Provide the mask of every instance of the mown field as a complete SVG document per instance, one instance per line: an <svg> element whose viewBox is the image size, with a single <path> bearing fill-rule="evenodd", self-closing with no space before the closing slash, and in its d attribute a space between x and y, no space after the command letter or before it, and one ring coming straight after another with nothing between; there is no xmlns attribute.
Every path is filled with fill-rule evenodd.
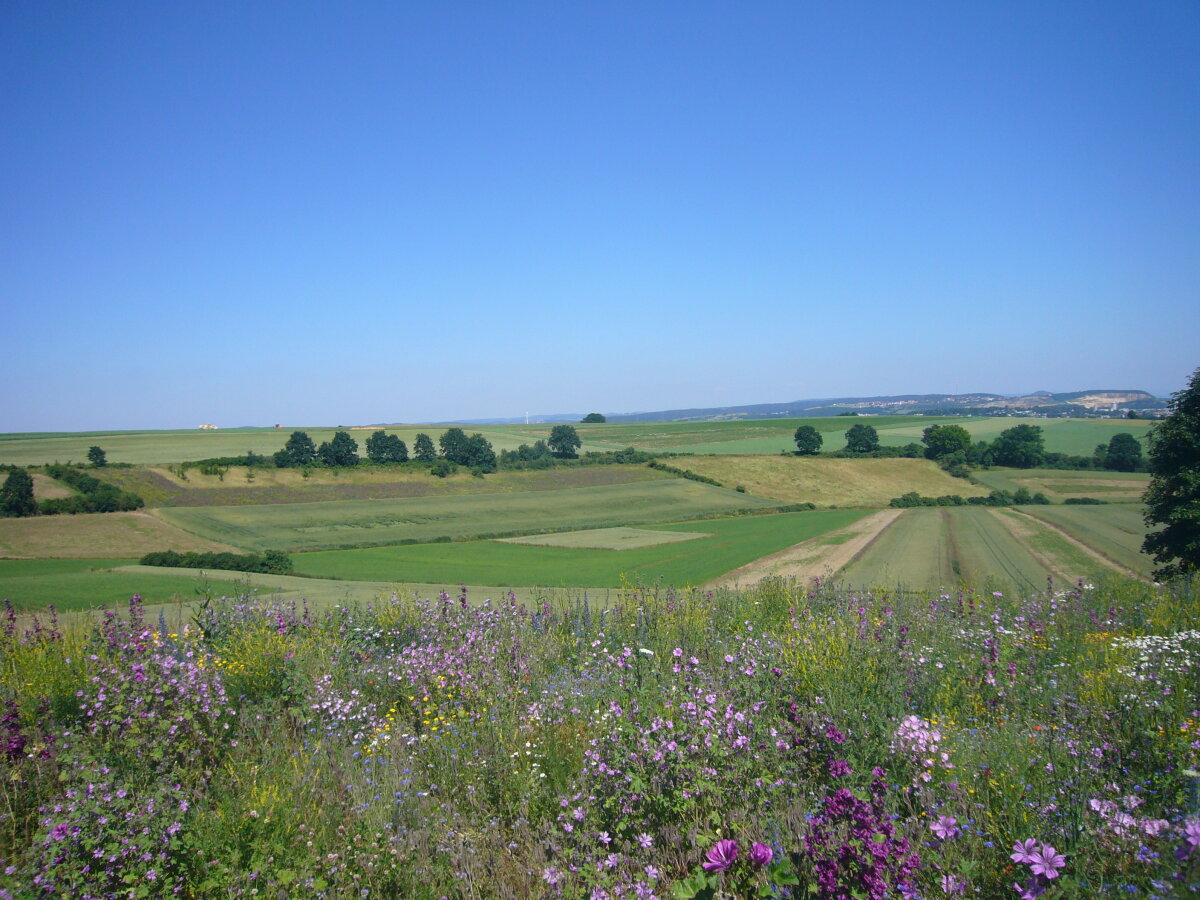
<svg viewBox="0 0 1200 900"><path fill-rule="evenodd" d="M1128 473L1109 471L1083 471L1040 469L996 469L974 471L972 477L987 488L1013 492L1023 487L1034 493L1043 492L1052 502L1059 503L1069 498L1092 497L1111 503L1139 503L1149 481L1149 475L1144 473Z"/></svg>
<svg viewBox="0 0 1200 900"><path fill-rule="evenodd" d="M774 454L795 449L792 436L799 425L811 425L823 434L827 451L843 448L845 430L856 423L874 426L883 445L898 446L920 441L923 430L936 423L960 424L977 439L993 439L1003 430L1018 424L1036 424L1045 430L1046 450L1089 456L1098 443L1107 443L1115 433L1127 432L1143 440L1151 424L1143 420L1078 419L1034 419L1015 417L862 416L773 419L708 422L677 422L575 425L585 451L616 450L631 446L643 450L695 453ZM317 444L330 440L337 429L288 426L277 430L273 428L48 434L0 434L0 464L35 465L53 462L84 461L90 445L103 446L111 463L159 465L213 457L242 455L249 451L266 455L282 448L292 430L306 430ZM497 452L548 438L552 425L508 426L465 426L464 431L484 433ZM385 429L403 439L411 450L417 433L426 432L435 440L447 426L413 425ZM373 429L353 427L351 433L361 447Z"/></svg>
<svg viewBox="0 0 1200 900"><path fill-rule="evenodd" d="M468 584L603 587L658 583L680 587L700 584L762 556L849 524L866 514L861 510L830 510L706 520L701 522L651 525L650 529L701 535L693 540L622 549L540 545L493 540L295 554L296 571L326 578L352 577L402 582L419 581L434 582L459 580Z"/></svg>
<svg viewBox="0 0 1200 900"><path fill-rule="evenodd" d="M301 503L239 507L181 507L158 510L164 521L206 538L253 550L273 549L294 550L392 544L405 540L457 539L488 535L508 535L679 520L775 506L774 501L691 481L671 479L622 484L502 494L477 494L432 498Z"/></svg>
<svg viewBox="0 0 1200 900"><path fill-rule="evenodd" d="M749 493L778 500L785 503L812 502L820 506L884 507L893 498L910 491L929 496L956 494L966 497L988 494L989 489L980 487L966 480L949 476L931 461L920 459L837 459L750 455L689 456L672 462L676 466L716 480L727 486L743 485Z"/></svg>
<svg viewBox="0 0 1200 900"><path fill-rule="evenodd" d="M981 588L1032 590L1044 587L1048 575L1067 582L1129 572L1144 577L1150 570L1150 560L1139 551L1145 530L1136 511L1129 508L1030 506L1006 509L966 508L908 509L861 554L839 573L839 577L854 585L888 585L915 588L938 586L948 588L963 584Z"/></svg>

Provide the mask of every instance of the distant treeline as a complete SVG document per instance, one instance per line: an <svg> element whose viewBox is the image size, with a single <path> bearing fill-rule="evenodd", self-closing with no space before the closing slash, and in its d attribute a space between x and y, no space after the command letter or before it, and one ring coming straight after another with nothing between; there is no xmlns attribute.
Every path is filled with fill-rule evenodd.
<svg viewBox="0 0 1200 900"><path fill-rule="evenodd" d="M171 550L148 553L140 559L140 564L149 566L212 569L273 574L292 574L294 570L291 558L281 551L269 550L261 554L238 554L226 552L193 552L181 553Z"/></svg>
<svg viewBox="0 0 1200 900"><path fill-rule="evenodd" d="M79 493L70 497L41 500L38 505L38 512L43 515L95 513L136 510L144 507L144 501L140 496L120 489L72 467L59 464L53 464L45 467L45 474L71 487Z"/></svg>
<svg viewBox="0 0 1200 900"><path fill-rule="evenodd" d="M1002 507L1017 505L1050 505L1050 500L1041 492L1031 493L1025 488L1020 488L1014 492L995 490L986 496L975 496L967 498L954 494L935 497L922 496L916 492L910 492L892 499L888 505L894 508L973 506Z"/></svg>

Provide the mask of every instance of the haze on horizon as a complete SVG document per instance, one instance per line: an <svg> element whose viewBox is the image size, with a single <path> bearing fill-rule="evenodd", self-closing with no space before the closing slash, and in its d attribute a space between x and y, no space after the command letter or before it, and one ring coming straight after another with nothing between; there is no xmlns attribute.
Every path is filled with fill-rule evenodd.
<svg viewBox="0 0 1200 900"><path fill-rule="evenodd" d="M4 4L0 24L0 292L7 340L0 378L0 432L294 423L425 422L593 411L624 412L894 394L1142 389L1162 396L1180 388L1200 363L1200 8L1183 0L1138 5L1110 1L1086 3L464 3Z"/></svg>

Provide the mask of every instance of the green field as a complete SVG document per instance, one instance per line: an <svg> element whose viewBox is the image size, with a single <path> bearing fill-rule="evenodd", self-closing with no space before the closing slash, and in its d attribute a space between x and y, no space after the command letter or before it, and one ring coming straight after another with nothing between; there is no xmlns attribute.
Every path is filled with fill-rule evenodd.
<svg viewBox="0 0 1200 900"><path fill-rule="evenodd" d="M1076 539L1086 544L1119 566L1140 576L1147 577L1153 569L1153 560L1141 552L1141 545L1147 532L1141 506L1129 505L1102 505L1098 506L1039 506L1022 507L1023 511L1060 528Z"/></svg>
<svg viewBox="0 0 1200 900"><path fill-rule="evenodd" d="M650 583L660 580L679 586L701 584L760 557L852 523L865 514L862 510L829 510L708 520L694 523L654 524L654 530L701 533L705 536L690 541L625 550L542 546L496 541L426 544L297 554L293 557L298 573L329 578L364 578L378 581L483 583L493 585L540 585L552 587L617 587L625 583Z"/></svg>
<svg viewBox="0 0 1200 900"><path fill-rule="evenodd" d="M466 538L490 535L511 535L669 521L772 507L772 501L683 479L669 479L639 483L513 493L388 500L370 500L235 507L170 508L158 511L164 520L197 535L252 550L276 549L289 550L388 545L407 539Z"/></svg>
<svg viewBox="0 0 1200 900"><path fill-rule="evenodd" d="M839 573L838 578L856 585L900 586L905 588L950 587L962 584L975 587L996 586L1025 589L1045 587L1047 568L986 508L909 509L856 559Z"/></svg>
<svg viewBox="0 0 1200 900"><path fill-rule="evenodd" d="M1089 456L1097 444L1106 443L1115 433L1128 432L1142 440L1152 423L1142 420L1082 419L1036 419L1017 417L858 416L687 422L621 423L575 426L583 442L582 451L614 450L632 446L638 449L694 453L776 453L794 450L793 435L799 425L808 424L824 434L826 451L842 449L845 430L856 423L875 426L883 445L898 446L919 441L924 429L936 423L962 424L976 439L993 440L1001 431L1019 424L1033 424L1044 428L1047 450ZM282 428L239 428L210 431L188 430L131 432L0 434L0 464L34 465L52 462L85 461L88 448L97 444L107 451L109 463L159 465L212 457L242 455L251 450L264 456L282 448L292 430L306 430L317 444L331 439L336 427L286 426ZM483 432L497 452L548 437L553 425L526 425L463 426L466 432ZM417 433L428 433L435 441L447 425L406 425L385 430L402 438L411 449ZM350 426L363 454L365 441L373 429Z"/></svg>
<svg viewBox="0 0 1200 900"><path fill-rule="evenodd" d="M17 560L0 559L0 596L11 601L18 610L37 610L53 603L59 611L66 612L102 606L121 607L135 594L141 595L145 604L161 604L184 600L196 600L204 589L218 594L235 595L239 590L239 583L226 573L216 579L199 579L193 574L182 574L177 571L159 573L112 571L113 567L127 565L136 561L124 559Z"/></svg>
<svg viewBox="0 0 1200 900"><path fill-rule="evenodd" d="M989 488L1013 492L1023 487L1033 492L1044 492L1049 499L1057 503L1069 498L1091 496L1112 503L1139 503L1149 481L1149 475L1144 473L1127 473L1097 470L1017 469L997 468L989 470L978 470L971 473L974 479Z"/></svg>

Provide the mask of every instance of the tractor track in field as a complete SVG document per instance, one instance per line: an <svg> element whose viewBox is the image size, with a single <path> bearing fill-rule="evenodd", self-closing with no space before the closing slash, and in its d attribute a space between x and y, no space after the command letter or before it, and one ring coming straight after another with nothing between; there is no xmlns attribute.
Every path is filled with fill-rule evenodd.
<svg viewBox="0 0 1200 900"><path fill-rule="evenodd" d="M1129 570L1094 548L1084 543L1056 524L1041 518L1016 509L1011 509L1015 515L1045 526L1082 552L1108 568L1123 575L1130 574Z"/></svg>
<svg viewBox="0 0 1200 900"><path fill-rule="evenodd" d="M800 543L760 558L720 576L706 584L707 588L746 586L769 577L793 578L803 582L813 578L835 574L863 554L902 514L904 510L886 509L872 514L833 532ZM839 543L830 543L830 537L843 535L847 538Z"/></svg>

